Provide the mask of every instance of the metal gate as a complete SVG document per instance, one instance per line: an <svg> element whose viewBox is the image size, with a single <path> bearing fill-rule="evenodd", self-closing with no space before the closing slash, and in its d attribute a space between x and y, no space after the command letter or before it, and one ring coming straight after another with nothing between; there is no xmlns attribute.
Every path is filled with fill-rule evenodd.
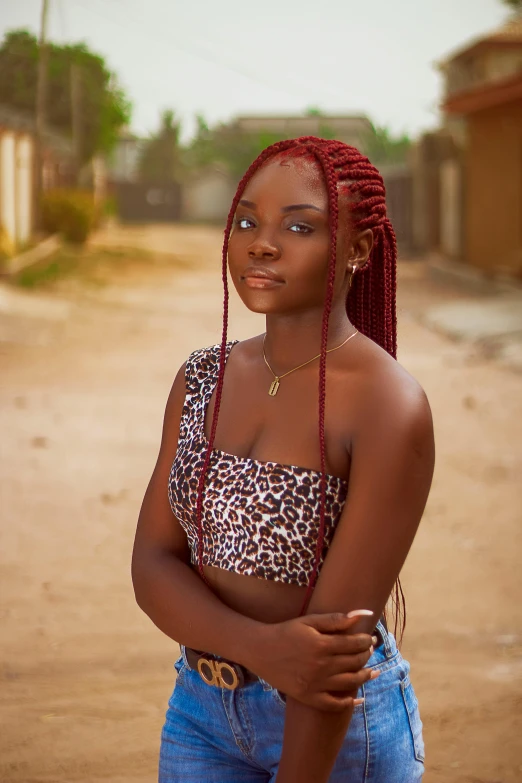
<svg viewBox="0 0 522 783"><path fill-rule="evenodd" d="M177 183L135 183L121 182L115 184L115 193L119 217L122 222L174 222L179 220L181 215L181 186Z"/></svg>

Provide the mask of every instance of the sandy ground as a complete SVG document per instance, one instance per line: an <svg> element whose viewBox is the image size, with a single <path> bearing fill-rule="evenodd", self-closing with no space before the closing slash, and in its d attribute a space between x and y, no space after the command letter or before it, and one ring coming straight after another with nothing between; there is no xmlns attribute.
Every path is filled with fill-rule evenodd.
<svg viewBox="0 0 522 783"><path fill-rule="evenodd" d="M218 341L220 319L219 230L176 227L117 231L98 240L176 252L190 267L167 267L88 293L73 288L43 295L23 294L11 313L0 315L1 387L1 681L0 782L5 783L144 783L155 780L160 729L173 678L176 645L161 635L134 604L129 575L130 552L139 505L156 456L164 405L175 371L192 349ZM399 359L425 386L433 408L437 443L436 475L424 519L403 575L408 599L408 627L403 652L410 659L425 725L428 783L514 783L522 780L522 671L521 560L522 377L480 357L469 344L451 342L420 325L416 316L428 307L457 296L447 288L427 284L422 265L410 262L401 269ZM262 322L233 302L231 335L241 338L262 328Z"/></svg>

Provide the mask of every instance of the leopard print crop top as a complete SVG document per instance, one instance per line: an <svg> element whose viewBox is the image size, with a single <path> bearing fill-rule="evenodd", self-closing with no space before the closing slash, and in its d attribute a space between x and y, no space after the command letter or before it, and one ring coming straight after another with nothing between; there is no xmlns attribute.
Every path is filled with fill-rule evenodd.
<svg viewBox="0 0 522 783"><path fill-rule="evenodd" d="M320 472L305 468L240 457L218 450L213 450L206 478L202 519L203 541L203 564L246 575L303 586L307 585L313 567L319 524L320 496ZM186 395L181 419L178 446L170 474L168 491L171 508L187 535L193 565L197 563L196 503L198 482L208 443L204 429L205 413L218 378L220 345L192 352L186 364ZM338 477L327 475L325 540L320 565L324 560L339 520L347 493L347 482ZM237 341L227 343L227 360L231 349Z"/></svg>

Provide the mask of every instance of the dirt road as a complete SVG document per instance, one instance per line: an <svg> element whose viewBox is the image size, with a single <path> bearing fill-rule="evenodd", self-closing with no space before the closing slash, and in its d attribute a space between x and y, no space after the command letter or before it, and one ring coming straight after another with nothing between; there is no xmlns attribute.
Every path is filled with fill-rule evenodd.
<svg viewBox="0 0 522 783"><path fill-rule="evenodd" d="M172 683L176 645L161 635L134 604L129 575L130 550L139 505L156 456L164 405L175 371L192 349L218 341L221 302L219 272L221 231L179 228L117 231L103 242L138 244L177 253L189 266L165 266L85 295L78 291L22 296L11 313L0 314L1 408L1 679L0 782L5 783L148 783L155 780L160 727ZM436 475L427 510L403 575L409 608L404 653L411 661L425 725L428 764L427 783L513 783L522 781L522 658L521 571L522 377L478 357L468 345L450 342L422 327L411 314L452 294L426 285L420 265L408 264L401 273L400 360L425 386L434 411L437 445ZM241 338L262 328L262 321L232 302L231 335Z"/></svg>

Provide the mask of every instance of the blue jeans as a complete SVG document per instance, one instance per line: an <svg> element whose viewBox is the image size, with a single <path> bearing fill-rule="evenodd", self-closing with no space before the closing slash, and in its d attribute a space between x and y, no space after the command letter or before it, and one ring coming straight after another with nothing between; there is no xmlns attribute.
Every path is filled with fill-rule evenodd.
<svg viewBox="0 0 522 783"><path fill-rule="evenodd" d="M159 783L275 783L281 753L285 713L285 702L278 691L262 680L255 681L233 691L212 687L204 683L198 672L189 667L182 647L182 654L175 665L178 675L163 727L159 766ZM384 641L374 652L367 665L380 671L380 676L361 687L358 695L365 698L365 702L355 708L345 739L330 777L330 783L420 783L424 770L424 746L417 700L409 679L409 664L402 657L396 646L394 637L379 624Z"/></svg>

